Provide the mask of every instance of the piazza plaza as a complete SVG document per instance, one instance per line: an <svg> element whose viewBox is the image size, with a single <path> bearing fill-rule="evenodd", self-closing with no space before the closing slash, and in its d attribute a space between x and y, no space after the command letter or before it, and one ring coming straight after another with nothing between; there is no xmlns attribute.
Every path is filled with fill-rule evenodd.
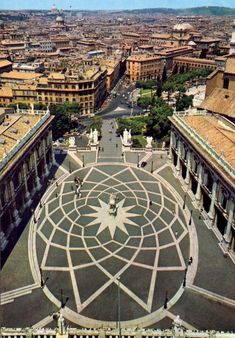
<svg viewBox="0 0 235 338"><path fill-rule="evenodd" d="M56 71L39 74L35 72L20 74L4 61L2 65L0 96L0 215L1 283L0 299L1 311L1 338L132 338L175 337L234 338L235 330L235 145L235 23L232 24L232 38L229 46L217 46L218 38L205 39L189 24L174 25L172 34L152 34L148 41L134 31L119 32L119 39L125 39L120 58L96 63L88 57L79 60L65 69L63 61ZM169 128L169 142L155 143L152 136L146 136L143 130L141 135L147 145L135 149L131 129L119 132L117 116L133 118L138 114L152 113L149 106L146 112L136 105L133 110L133 98L140 90L132 81L158 79L164 71L172 72L174 66L180 71L204 68L212 70L208 78L200 78L187 84L188 93L195 93L196 104L182 111L171 110L168 116ZM54 116L50 114L50 104L80 104L80 113L69 116L78 123L77 132L69 133L54 143L52 133ZM62 36L58 41L43 40L43 45L33 46L53 53L57 42L63 51L74 47L69 41L69 48ZM84 37L75 44L81 49L87 45L89 56L102 56L104 51L95 48L95 42ZM102 118L101 134L87 123L80 134L79 123L85 118L87 122L94 113ZM72 31L74 27L65 24L63 14L57 15L55 28L52 21L45 25L57 32ZM199 46L202 56L216 47L231 51L222 58L205 59L199 56ZM131 45L135 46L139 41L141 53L131 55ZM147 42L155 43L160 49L153 56L148 54L153 49ZM43 110L35 110L35 103L47 108ZM161 50L161 45L170 43L167 50ZM29 108L20 109L20 100ZM193 35L196 42L186 45ZM24 44L30 45L30 39L26 37ZM109 31L109 21L105 30ZM48 61L52 71L54 66Z"/></svg>
<svg viewBox="0 0 235 338"><path fill-rule="evenodd" d="M3 267L1 302L3 327L20 327L31 327L33 332L19 331L22 336L35 333L40 328L45 327L44 336L50 334L46 328L57 326L53 315L60 311L69 327L114 330L112 334L120 335L118 328L130 336L127 330L158 328L164 331L172 326L173 321L180 317L182 327L193 332L198 329L233 330L233 323L235 303L234 296L234 250L221 235L220 240L215 230L217 226L210 223L211 219L202 204L198 205L197 195L193 197L187 182L183 183L174 164L174 149L176 133L173 128L171 151L146 149L135 151L127 144L123 145L124 139L116 136L116 125L114 119L103 119L102 136L99 145L90 144L90 150L80 150L73 144L65 150L56 149L49 176L42 178L47 182L45 189L34 206L34 211L22 234ZM111 196L115 196L115 215L111 211ZM3 336L18 336L6 330ZM229 209L228 218L224 222L231 223ZM146 166L142 169L141 162L147 162ZM11 278L13 271L16 278Z"/></svg>

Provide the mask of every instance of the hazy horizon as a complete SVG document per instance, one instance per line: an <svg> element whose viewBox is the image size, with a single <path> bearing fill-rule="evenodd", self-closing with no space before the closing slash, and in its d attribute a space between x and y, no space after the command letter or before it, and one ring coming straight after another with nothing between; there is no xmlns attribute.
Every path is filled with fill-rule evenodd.
<svg viewBox="0 0 235 338"><path fill-rule="evenodd" d="M88 2L79 1L75 0L57 0L59 1L51 0L41 0L40 2L36 2L31 0L24 0L20 1L20 8L19 5L19 0L13 0L10 2L11 6L9 7L9 0L2 0L0 4L0 10L24 10L31 9L46 10L50 9L55 4L58 9L70 10L129 10L133 9L156 8L170 8L179 9L197 7L213 6L217 6L235 8L234 0L192 0L190 3L186 0L182 0L176 3L175 0L164 0L160 1L152 0L135 0L128 2L125 0L119 0L115 2L108 0L91 0Z"/></svg>

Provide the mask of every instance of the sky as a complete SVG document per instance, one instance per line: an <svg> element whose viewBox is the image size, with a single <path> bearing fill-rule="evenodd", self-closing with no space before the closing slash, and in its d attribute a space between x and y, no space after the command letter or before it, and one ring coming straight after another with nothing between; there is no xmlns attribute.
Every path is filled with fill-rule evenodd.
<svg viewBox="0 0 235 338"><path fill-rule="evenodd" d="M10 9L14 10L21 9L50 9L54 3L58 9L76 9L101 10L108 9L112 10L123 9L155 8L161 7L172 8L185 8L201 6L221 6L235 8L235 0L170 0L115 0L117 1L109 0L53 0L41 0L37 1L33 0L0 0L0 9Z"/></svg>

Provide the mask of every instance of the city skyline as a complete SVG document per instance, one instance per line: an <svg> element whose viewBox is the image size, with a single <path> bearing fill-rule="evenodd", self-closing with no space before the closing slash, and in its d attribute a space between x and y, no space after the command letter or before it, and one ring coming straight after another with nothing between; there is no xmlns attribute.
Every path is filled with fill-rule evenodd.
<svg viewBox="0 0 235 338"><path fill-rule="evenodd" d="M88 2L90 3L80 2L79 3L75 0L65 1L66 0L49 1L43 0L38 3L33 2L30 0L24 0L20 2L17 0L12 1L9 8L9 3L7 0L3 0L0 5L0 10L14 10L37 9L50 9L54 4L60 9L88 10L126 10L148 8L189 8L201 6L218 6L235 8L233 0L209 0L206 2L202 0L195 0L189 3L185 0L183 0L179 3L176 3L172 0L165 0L161 1L149 0L145 1L141 0L135 0L131 2L126 2L122 0L115 2L100 0L102 1L92 0Z"/></svg>

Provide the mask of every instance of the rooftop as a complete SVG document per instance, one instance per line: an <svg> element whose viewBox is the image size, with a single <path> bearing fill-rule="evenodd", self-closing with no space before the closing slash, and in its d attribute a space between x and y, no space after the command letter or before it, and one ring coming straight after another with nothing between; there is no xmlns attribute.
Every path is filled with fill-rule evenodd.
<svg viewBox="0 0 235 338"><path fill-rule="evenodd" d="M5 72L1 74L0 73L0 78L10 79L25 80L32 80L36 78L38 78L42 76L43 75L39 73L29 72L24 72L12 71L10 72Z"/></svg>
<svg viewBox="0 0 235 338"><path fill-rule="evenodd" d="M213 115L208 115L202 116L198 115L192 116L189 115L184 117L185 122L192 128L219 154L229 163L235 168L235 126L227 121L227 120L221 117Z"/></svg>
<svg viewBox="0 0 235 338"><path fill-rule="evenodd" d="M231 180L234 184L235 178L235 125L224 117L208 113L205 111L196 111L191 109L186 112L177 112L169 119L183 132L181 133L186 134L189 140L195 147L199 153L202 153L204 158L209 161L212 167L216 167L223 175L224 179Z"/></svg>
<svg viewBox="0 0 235 338"><path fill-rule="evenodd" d="M235 91L219 88L215 88L209 96L204 100L200 106L200 108L202 108L212 112L231 117L235 118Z"/></svg>
<svg viewBox="0 0 235 338"><path fill-rule="evenodd" d="M49 112L37 111L33 112L29 110L24 110L15 114L6 114L2 120L1 118L0 131L0 170L2 170L12 157L18 153L19 149L23 147L26 143L37 131L50 116Z"/></svg>
<svg viewBox="0 0 235 338"><path fill-rule="evenodd" d="M1 61L0 59L0 68L3 67L9 66L12 65L12 62L11 62L7 60L3 60Z"/></svg>

